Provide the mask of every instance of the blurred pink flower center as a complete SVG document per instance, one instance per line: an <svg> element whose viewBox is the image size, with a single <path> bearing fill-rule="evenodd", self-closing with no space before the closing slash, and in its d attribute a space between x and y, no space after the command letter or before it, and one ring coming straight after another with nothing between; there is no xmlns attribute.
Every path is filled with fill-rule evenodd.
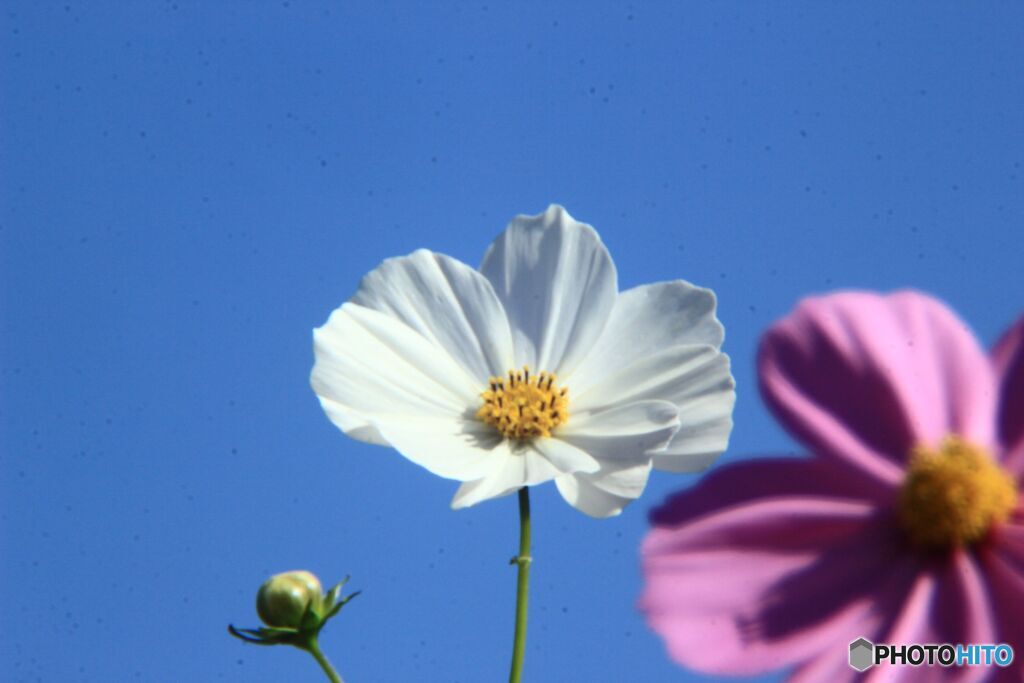
<svg viewBox="0 0 1024 683"><path fill-rule="evenodd" d="M996 463L985 449L955 436L949 436L942 441L938 448L919 446L913 449L905 478L899 493L898 509L901 525L914 545L924 550L943 550L970 545L984 538L994 524L1006 520L1016 503L1017 492L1014 480Z"/></svg>

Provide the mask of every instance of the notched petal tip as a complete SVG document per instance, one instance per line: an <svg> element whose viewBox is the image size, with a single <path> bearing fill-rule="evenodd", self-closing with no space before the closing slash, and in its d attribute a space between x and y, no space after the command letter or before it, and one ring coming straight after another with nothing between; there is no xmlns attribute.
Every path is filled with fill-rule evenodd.
<svg viewBox="0 0 1024 683"><path fill-rule="evenodd" d="M535 215L523 214L517 215L513 221L526 221L540 223L546 227L557 224L565 224L578 223L561 204L551 203L544 212Z"/></svg>
<svg viewBox="0 0 1024 683"><path fill-rule="evenodd" d="M508 223L506 231L523 229L544 231L554 229L566 231L578 230L586 232L594 238L603 246L598 232L592 225L575 219L561 204L550 204L546 210L537 214L519 214Z"/></svg>

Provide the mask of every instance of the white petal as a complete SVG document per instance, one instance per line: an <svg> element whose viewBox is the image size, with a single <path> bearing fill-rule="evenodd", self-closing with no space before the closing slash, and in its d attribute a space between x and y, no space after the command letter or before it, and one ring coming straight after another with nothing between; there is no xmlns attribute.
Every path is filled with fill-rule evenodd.
<svg viewBox="0 0 1024 683"><path fill-rule="evenodd" d="M553 479L560 474L547 458L529 446L514 447L507 440L502 442L505 449L496 449L496 455L500 456L501 460L488 475L475 481L467 482L460 486L451 503L452 509L458 509L474 505L485 500L510 494L524 486L533 486Z"/></svg>
<svg viewBox="0 0 1024 683"><path fill-rule="evenodd" d="M580 475L580 479L609 494L631 501L639 497L645 488L652 467L650 462L646 462L616 469L609 469L590 475Z"/></svg>
<svg viewBox="0 0 1024 683"><path fill-rule="evenodd" d="M607 325L600 338L583 363L570 375L564 375L559 379L572 385L575 394L579 395L611 373L636 359L657 353L669 347L696 344L720 348L724 337L724 329L715 316L716 300L713 290L698 287L680 280L640 286L619 294Z"/></svg>
<svg viewBox="0 0 1024 683"><path fill-rule="evenodd" d="M389 315L347 302L334 311L325 325L314 330L314 350L316 358L311 378L315 392L361 413L444 414L461 414L479 402L480 387L462 371L446 352Z"/></svg>
<svg viewBox="0 0 1024 683"><path fill-rule="evenodd" d="M570 410L593 409L614 402L658 399L670 401L677 406L679 414L679 429L665 448L654 455L654 468L676 472L697 472L706 468L726 449L732 426L732 412L735 401L735 384L730 372L729 357L710 346L695 345L671 347L638 359L631 364L604 375L598 383L585 387L581 396L574 396L575 384L570 384Z"/></svg>
<svg viewBox="0 0 1024 683"><path fill-rule="evenodd" d="M559 377L570 390L570 410L591 409L624 401L655 399L672 401L679 409L680 428L666 448L654 456L654 468L680 472L702 471L726 449L731 431L735 390L727 356L718 352L725 333L715 315L716 301L713 292L682 281L672 281L637 287L620 294L603 334L584 362L571 375Z"/></svg>
<svg viewBox="0 0 1024 683"><path fill-rule="evenodd" d="M728 377L728 363L723 354L711 346L670 346L649 355L634 357L603 374L597 382L565 382L569 389L570 409L574 412L581 410L592 410L611 405L639 400L667 400L674 403L693 394L700 395L707 384L714 384L721 381L721 366L724 365Z"/></svg>
<svg viewBox="0 0 1024 683"><path fill-rule="evenodd" d="M609 254L592 227L575 221L562 207L552 205L544 214L517 217L495 241L484 255L481 272L492 284L508 316L514 341L516 366L526 364L538 370L561 373L569 373L582 361L599 337L613 308L617 292L616 270Z"/></svg>
<svg viewBox="0 0 1024 683"><path fill-rule="evenodd" d="M651 467L650 461L601 474L568 474L559 476L555 481L558 491L570 505L590 516L598 518L606 518L620 514L625 506L640 496L646 484Z"/></svg>
<svg viewBox="0 0 1024 683"><path fill-rule="evenodd" d="M409 460L440 476L461 481L476 480L494 469L494 462L505 454L504 440L491 428L475 420L445 421L433 418L396 418L390 417L376 418L373 423L385 440Z"/></svg>
<svg viewBox="0 0 1024 683"><path fill-rule="evenodd" d="M598 461L588 453L558 438L538 438L531 445L548 459L561 473L588 472L596 472L600 467Z"/></svg>
<svg viewBox="0 0 1024 683"><path fill-rule="evenodd" d="M425 250L419 250L408 256L389 259L363 278L352 302L390 315L444 349L483 387L488 377L503 374L514 365L512 340L507 317L490 283L476 270L452 258Z"/></svg>
<svg viewBox="0 0 1024 683"><path fill-rule="evenodd" d="M495 433L473 417L479 389L443 349L388 315L348 302L335 311L324 326L314 331L315 364L311 376L311 383L332 421L347 433L375 442L390 443L406 457L440 476L461 480L477 479L490 469L491 452L500 441Z"/></svg>
<svg viewBox="0 0 1024 683"><path fill-rule="evenodd" d="M341 429L348 436L367 443L386 446L390 445L373 425L361 417L351 408L333 400L318 396L321 406L331 421Z"/></svg>
<svg viewBox="0 0 1024 683"><path fill-rule="evenodd" d="M660 470L681 473L701 472L709 467L719 455L727 449L733 424L732 415L735 399L735 391L711 391L704 396L685 402L680 408L680 427L664 450L655 453L653 463L655 468Z"/></svg>
<svg viewBox="0 0 1024 683"><path fill-rule="evenodd" d="M570 416L567 422L556 429L558 438L577 446L582 443L595 444L597 452L588 448L584 449L599 460L617 460L634 457L630 454L637 450L637 457L642 459L646 450L657 447L658 441L666 444L679 425L677 408L670 402L659 400L644 400L577 412L570 402ZM627 448L630 443L634 447Z"/></svg>
<svg viewBox="0 0 1024 683"><path fill-rule="evenodd" d="M556 486L565 500L578 509L592 517L606 517L619 514L625 505L640 496L645 487L652 464L652 451L662 448L671 438L678 426L677 410L673 404L665 401L639 401L632 403L579 413L572 413L568 422L559 429L558 438L588 453L600 462L601 468L595 473L563 474L556 479Z"/></svg>

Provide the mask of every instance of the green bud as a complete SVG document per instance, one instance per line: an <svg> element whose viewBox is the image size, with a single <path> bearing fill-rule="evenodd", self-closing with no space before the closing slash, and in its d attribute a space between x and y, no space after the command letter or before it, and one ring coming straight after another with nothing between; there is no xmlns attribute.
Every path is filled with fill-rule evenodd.
<svg viewBox="0 0 1024 683"><path fill-rule="evenodd" d="M290 571L272 576L259 589L257 597L257 611L261 620L268 626L275 628L291 628L298 629L308 609L319 616L323 596L321 584L315 575L307 571Z"/></svg>
<svg viewBox="0 0 1024 683"><path fill-rule="evenodd" d="M325 595L317 577L308 571L290 571L273 576L262 585L257 594L257 612L266 626L256 629L240 629L229 623L228 630L230 634L244 641L261 645L290 645L310 651L316 647L316 639L323 626L357 595L359 591L346 596L341 595L342 586L349 580L346 576Z"/></svg>

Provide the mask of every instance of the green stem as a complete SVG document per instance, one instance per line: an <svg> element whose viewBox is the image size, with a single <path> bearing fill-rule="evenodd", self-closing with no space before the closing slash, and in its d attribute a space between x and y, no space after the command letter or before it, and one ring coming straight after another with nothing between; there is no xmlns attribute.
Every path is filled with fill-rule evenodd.
<svg viewBox="0 0 1024 683"><path fill-rule="evenodd" d="M519 490L518 495L520 519L520 544L518 557L513 558L512 563L518 564L518 572L515 626L512 661L509 679L510 683L520 683L521 679L525 649L527 622L528 590L529 567L532 561L530 554L531 531L530 526L530 508L528 488L524 487Z"/></svg>
<svg viewBox="0 0 1024 683"><path fill-rule="evenodd" d="M311 636L306 643L305 647L316 660L328 677L332 683L344 683L343 679L335 670L320 649L318 644L318 640L316 636Z"/></svg>

